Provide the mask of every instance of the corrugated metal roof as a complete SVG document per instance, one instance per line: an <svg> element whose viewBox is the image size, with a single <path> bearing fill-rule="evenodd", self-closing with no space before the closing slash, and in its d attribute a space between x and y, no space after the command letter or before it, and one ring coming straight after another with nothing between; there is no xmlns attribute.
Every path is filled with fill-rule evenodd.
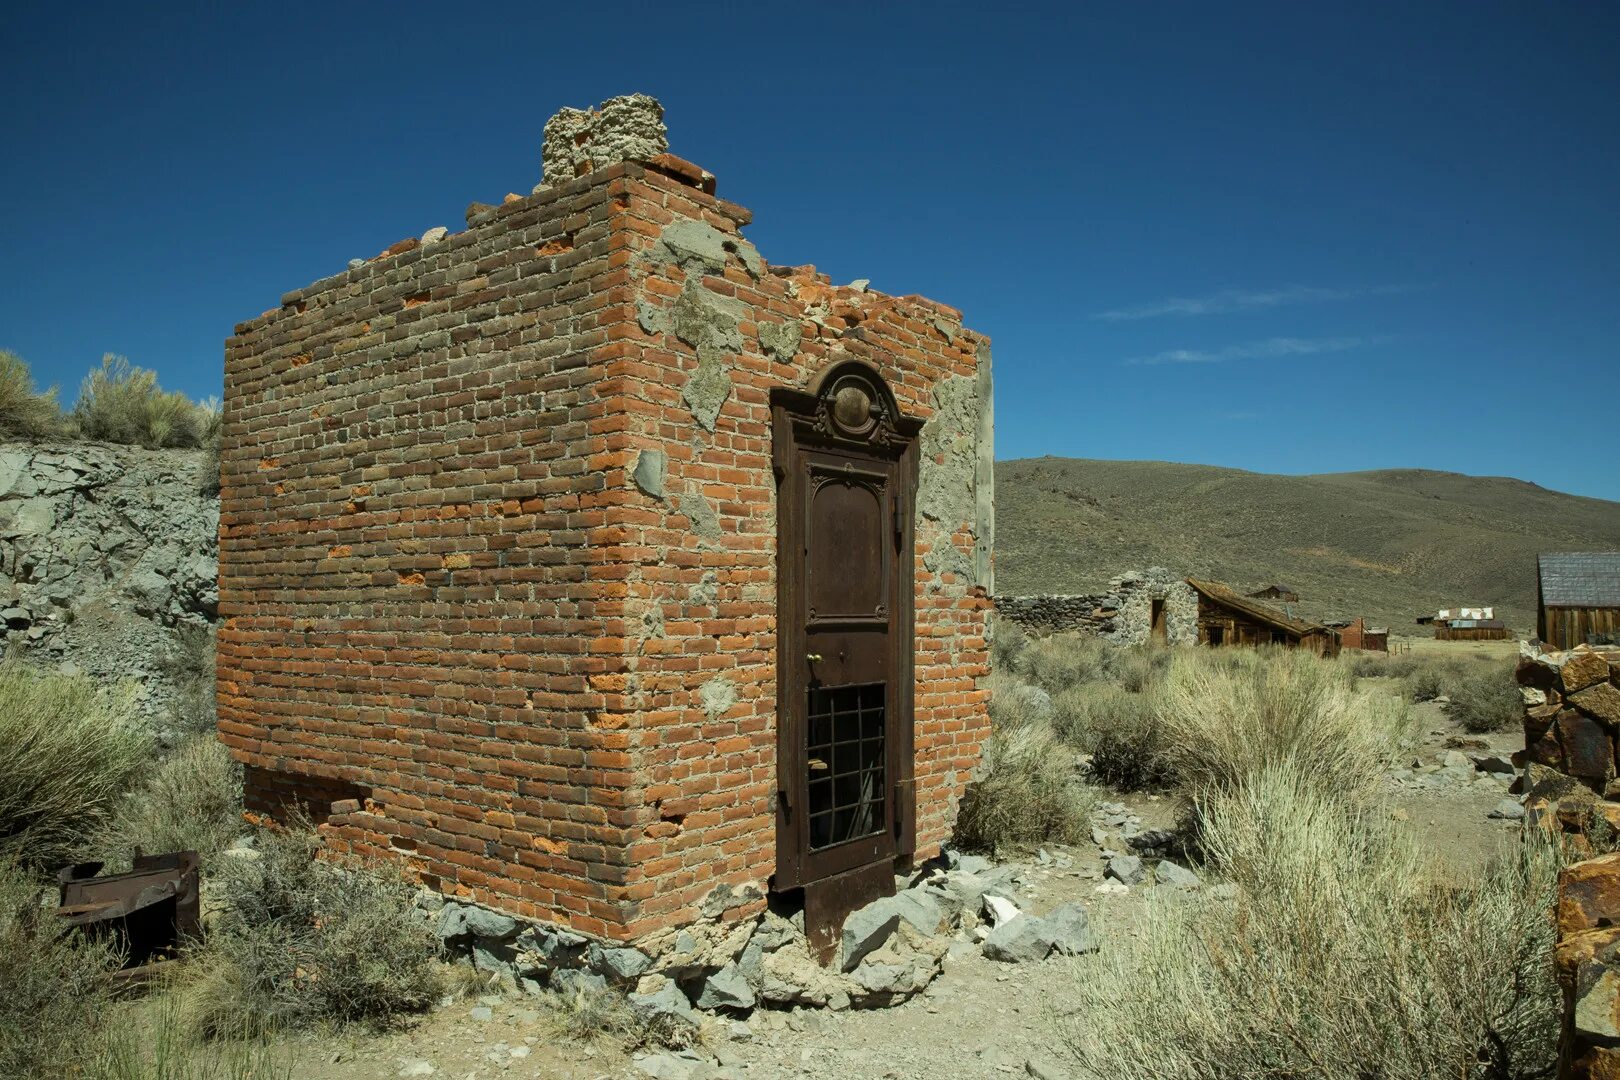
<svg viewBox="0 0 1620 1080"><path fill-rule="evenodd" d="M1538 559L1542 604L1552 607L1620 607L1620 552L1568 552L1539 554Z"/></svg>

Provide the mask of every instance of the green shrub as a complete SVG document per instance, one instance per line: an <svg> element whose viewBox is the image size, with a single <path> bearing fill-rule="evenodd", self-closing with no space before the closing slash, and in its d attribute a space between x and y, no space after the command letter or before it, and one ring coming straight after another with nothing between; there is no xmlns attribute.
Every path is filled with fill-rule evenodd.
<svg viewBox="0 0 1620 1080"><path fill-rule="evenodd" d="M985 747L981 779L969 786L961 803L957 827L957 843L972 850L989 850L1045 842L1074 843L1086 836L1096 796L1081 781L1074 752L1065 747L1046 722L1038 722L996 731Z"/></svg>
<svg viewBox="0 0 1620 1080"><path fill-rule="evenodd" d="M76 858L107 819L142 767L150 763L150 738L134 719L131 687L100 687L88 677L39 672L10 661L0 664L0 859L15 859L30 867L51 870Z"/></svg>
<svg viewBox="0 0 1620 1080"><path fill-rule="evenodd" d="M1447 682L1446 692L1449 702L1447 713L1472 734L1509 730L1518 725L1523 718L1523 700L1511 666L1490 662L1474 664L1457 670Z"/></svg>
<svg viewBox="0 0 1620 1080"><path fill-rule="evenodd" d="M1163 743L1163 729L1158 717L1157 693L1133 693L1112 684L1076 688L1064 693L1055 701L1056 729L1065 742L1090 755L1090 772L1095 779L1114 788L1133 790L1167 786L1174 782L1174 773Z"/></svg>
<svg viewBox="0 0 1620 1080"><path fill-rule="evenodd" d="M238 1035L263 1030L307 1028L326 1023L384 1026L398 1014L424 1009L439 994L438 939L413 909L414 889L392 864L336 866L315 857L320 841L311 831L301 828L261 833L256 857L222 859L216 879L223 908L216 929L197 959L195 976L184 989L191 1028L205 1035Z"/></svg>
<svg viewBox="0 0 1620 1080"><path fill-rule="evenodd" d="M0 860L0 1005L0 1076L22 1078L66 1075L84 1049L87 1034L93 1031L110 999L108 975L118 964L112 948L61 934L53 906L44 906L45 897L25 868L14 861Z"/></svg>
<svg viewBox="0 0 1620 1080"><path fill-rule="evenodd" d="M1073 687L1103 681L1106 672L1107 654L1116 647L1097 638L1072 634L1059 634L1031 642L1024 650L1019 665L1019 673L1031 682L1054 695Z"/></svg>
<svg viewBox="0 0 1620 1080"><path fill-rule="evenodd" d="M58 433L62 427L62 419L54 388L43 392L37 391L27 362L12 352L0 349L0 437L40 437Z"/></svg>
<svg viewBox="0 0 1620 1080"><path fill-rule="evenodd" d="M1235 1080L1259 1076L1319 1080L1499 1078L1552 1075L1560 1003L1551 960L1557 857L1544 841L1516 845L1510 858L1459 886L1436 878L1432 858L1384 816L1361 813L1296 762L1278 762L1201 798L1202 831L1210 868L1239 886L1235 901L1197 895L1180 901L1155 900L1136 937L1103 954L1075 986L1080 1005L1061 1024L1083 1074L1096 1080Z"/></svg>
<svg viewBox="0 0 1620 1080"><path fill-rule="evenodd" d="M85 378L72 414L83 438L155 448L194 448L204 446L209 432L217 423L218 407L194 404L184 393L162 391L154 372L131 365L121 356L107 354L100 365Z"/></svg>
<svg viewBox="0 0 1620 1080"><path fill-rule="evenodd" d="M135 848L151 853L195 849L203 858L205 867L243 831L240 769L223 745L211 735L195 736L159 765L150 780L125 796L104 831L98 845L110 865L125 866Z"/></svg>

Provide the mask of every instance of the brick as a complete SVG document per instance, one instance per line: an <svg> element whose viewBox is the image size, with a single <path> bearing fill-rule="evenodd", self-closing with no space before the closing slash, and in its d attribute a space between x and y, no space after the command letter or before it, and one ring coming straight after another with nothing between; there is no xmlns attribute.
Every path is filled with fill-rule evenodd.
<svg viewBox="0 0 1620 1080"><path fill-rule="evenodd" d="M376 260L287 295L286 304L240 324L227 344L219 682L220 738L245 763L248 812L273 817L294 801L325 817L332 848L397 857L439 891L621 940L691 921L715 883L766 885L775 868L775 536L770 389L807 386L836 350L876 365L909 415L930 416L940 380L974 374L980 336L953 329L961 316L941 305L834 287L812 270L756 275L738 259L747 211L712 197L712 176L672 156L642 166L616 165L499 206L470 206L467 232L426 248L404 240ZM989 603L960 582L930 580L921 555L943 543L973 557L971 521L917 536L915 733L919 856L938 851L989 726L981 678ZM667 315L690 287L713 293L737 319L723 354L732 387L712 433L700 428L680 395L698 354L678 333L642 330L636 308ZM665 452L670 493L702 492L718 521L718 535L693 537L676 505L635 491L627 471L645 450ZM658 238L673 223L700 223L727 237L720 266L676 265ZM793 357L762 354L758 327L790 321L805 331ZM737 702L710 718L697 693L716 674L733 680ZM932 328L941 313L954 322L949 336ZM838 336L832 312L860 335Z"/></svg>

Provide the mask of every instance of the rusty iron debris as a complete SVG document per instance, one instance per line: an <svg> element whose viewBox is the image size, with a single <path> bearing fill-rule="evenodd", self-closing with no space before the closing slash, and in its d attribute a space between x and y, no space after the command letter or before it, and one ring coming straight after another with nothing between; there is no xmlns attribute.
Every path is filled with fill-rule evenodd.
<svg viewBox="0 0 1620 1080"><path fill-rule="evenodd" d="M200 859L196 851L180 851L148 856L136 854L130 872L98 876L104 864L98 861L80 863L62 868L57 875L60 893L57 913L66 927L94 936L111 935L123 953L123 968L114 978L122 984L140 983L154 976L177 957L181 944L200 935L199 875Z"/></svg>

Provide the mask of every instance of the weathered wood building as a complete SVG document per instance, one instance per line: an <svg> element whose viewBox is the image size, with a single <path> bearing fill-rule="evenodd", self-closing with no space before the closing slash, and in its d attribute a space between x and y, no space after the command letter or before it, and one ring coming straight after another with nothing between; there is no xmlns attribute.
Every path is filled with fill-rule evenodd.
<svg viewBox="0 0 1620 1080"><path fill-rule="evenodd" d="M1583 643L1597 644L1616 641L1620 635L1620 552L1563 552L1538 555L1538 637L1553 648L1566 650Z"/></svg>
<svg viewBox="0 0 1620 1080"><path fill-rule="evenodd" d="M1186 582L1198 595L1198 643L1211 646L1278 644L1287 647L1304 648L1323 656L1337 656L1341 647L1338 633L1327 626L1298 619L1255 599L1243 596L1223 583L1189 578Z"/></svg>
<svg viewBox="0 0 1620 1080"><path fill-rule="evenodd" d="M1297 603L1300 598L1296 590L1283 584L1274 583L1258 591L1248 594L1250 598L1282 603Z"/></svg>
<svg viewBox="0 0 1620 1080"><path fill-rule="evenodd" d="M1389 652L1388 627L1367 626L1365 618L1358 615L1355 619L1338 622L1330 622L1327 626L1339 632L1341 649L1357 649L1367 651Z"/></svg>

